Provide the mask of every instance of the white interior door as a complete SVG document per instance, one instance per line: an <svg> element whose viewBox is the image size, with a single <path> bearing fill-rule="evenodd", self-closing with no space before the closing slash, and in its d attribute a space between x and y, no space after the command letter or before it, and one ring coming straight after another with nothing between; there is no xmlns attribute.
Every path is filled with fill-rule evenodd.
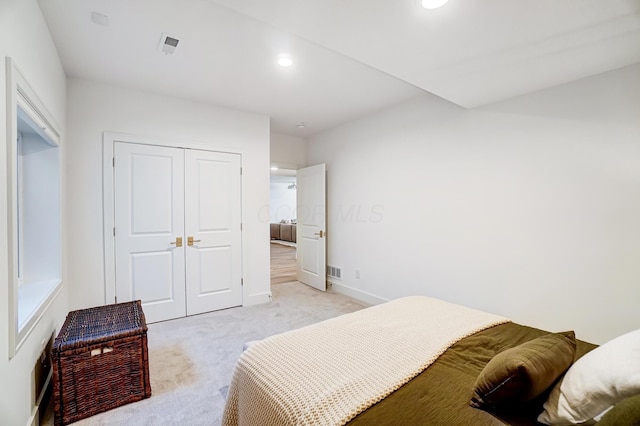
<svg viewBox="0 0 640 426"><path fill-rule="evenodd" d="M187 315L191 315L240 305L242 304L241 261L241 171L240 156L236 154L213 152L197 150L185 150L185 201L186 273Z"/></svg>
<svg viewBox="0 0 640 426"><path fill-rule="evenodd" d="M150 322L185 316L185 247L176 242L183 237L184 225L184 151L180 149L127 143L115 142L114 147L115 162L114 169L114 197L116 280L116 296L118 301L142 300L146 318Z"/></svg>
<svg viewBox="0 0 640 426"><path fill-rule="evenodd" d="M326 224L325 163L297 170L297 176L297 268L298 280L319 290L326 291Z"/></svg>

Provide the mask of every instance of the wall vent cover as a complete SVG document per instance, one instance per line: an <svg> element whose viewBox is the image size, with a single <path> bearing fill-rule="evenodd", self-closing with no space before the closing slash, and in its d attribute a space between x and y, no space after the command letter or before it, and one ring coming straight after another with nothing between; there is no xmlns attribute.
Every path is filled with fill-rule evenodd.
<svg viewBox="0 0 640 426"><path fill-rule="evenodd" d="M173 54L178 45L180 41L178 38L171 36L167 34L163 33L160 42L159 49L162 53L167 54Z"/></svg>
<svg viewBox="0 0 640 426"><path fill-rule="evenodd" d="M327 275L334 278L341 279L341 268L339 267L327 265Z"/></svg>

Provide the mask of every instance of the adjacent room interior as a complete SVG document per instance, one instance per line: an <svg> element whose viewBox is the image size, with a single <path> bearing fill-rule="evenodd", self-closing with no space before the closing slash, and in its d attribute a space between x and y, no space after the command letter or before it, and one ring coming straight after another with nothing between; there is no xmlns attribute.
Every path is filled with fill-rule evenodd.
<svg viewBox="0 0 640 426"><path fill-rule="evenodd" d="M297 280L296 252L297 248L296 207L296 194L297 190L295 170L282 170L272 165L270 181L270 239L271 285L278 284Z"/></svg>

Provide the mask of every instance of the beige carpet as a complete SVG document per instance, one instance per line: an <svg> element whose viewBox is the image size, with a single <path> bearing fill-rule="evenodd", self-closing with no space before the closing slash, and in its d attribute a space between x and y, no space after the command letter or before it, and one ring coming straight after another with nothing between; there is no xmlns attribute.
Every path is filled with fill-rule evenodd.
<svg viewBox="0 0 640 426"><path fill-rule="evenodd" d="M149 325L148 335L152 397L146 400L123 406L73 424L80 426L116 425L186 425L190 426L219 425L233 368L245 342L262 338L363 308L362 304L339 294L318 291L297 282L289 282L272 287L274 299L271 303L249 307L240 307ZM53 425L52 410L50 406L42 425Z"/></svg>

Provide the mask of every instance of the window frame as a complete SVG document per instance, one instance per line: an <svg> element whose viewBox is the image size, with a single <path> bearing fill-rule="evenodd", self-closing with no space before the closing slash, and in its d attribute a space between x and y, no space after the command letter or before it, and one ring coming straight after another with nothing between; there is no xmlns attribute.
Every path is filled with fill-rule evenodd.
<svg viewBox="0 0 640 426"><path fill-rule="evenodd" d="M19 184L18 169L18 108L33 122L33 127L46 143L58 149L60 148L60 128L20 71L11 57L5 57L6 80L7 166L8 181L7 185L8 199L7 224L8 252L8 294L9 358L13 358L62 289L62 256L59 255L58 276L42 289L37 289L36 293L37 303L21 325L19 320L20 302L20 289L25 290L23 280L24 270L23 266L24 258L23 247L19 247L19 241L24 241L22 233L24 222L18 226L18 220L25 220L18 208L22 195L22 188ZM60 232L62 213L58 211L59 218L58 225ZM58 173L58 185L60 185L60 173ZM58 250L62 250L60 238ZM58 171L62 170L58 163ZM61 209L62 203L57 205Z"/></svg>

